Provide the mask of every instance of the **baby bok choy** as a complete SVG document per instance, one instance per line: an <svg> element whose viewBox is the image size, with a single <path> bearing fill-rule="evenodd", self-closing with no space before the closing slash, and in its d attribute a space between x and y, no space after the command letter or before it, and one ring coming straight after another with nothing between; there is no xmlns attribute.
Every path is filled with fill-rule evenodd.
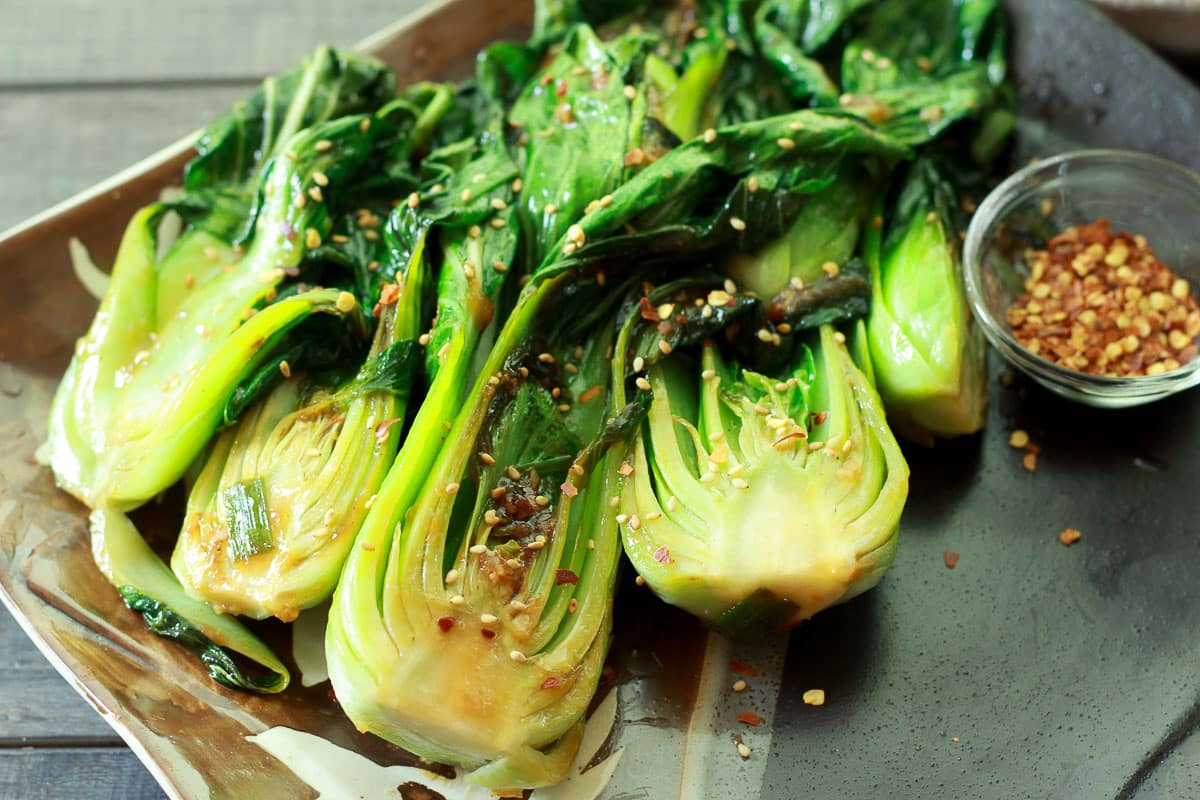
<svg viewBox="0 0 1200 800"><path fill-rule="evenodd" d="M689 271L706 255L742 239L752 245L783 232L795 194L820 183L827 167L805 156L818 146L833 153L888 157L903 153L854 120L805 114L814 132L802 140L787 118L748 124L678 146L612 190L608 201L585 204L583 216L543 251L444 442L415 434L430 408L440 421L460 398L433 385L361 531L334 596L326 642L331 679L341 706L357 725L428 759L466 767L472 783L507 789L551 784L561 779L577 751L584 713L596 688L608 640L619 542L612 499L620 474L610 452L638 422L649 395L610 406L610 347L618 300L652 268ZM757 223L752 230L729 224L738 213ZM436 455L431 468L413 469L425 456L432 448ZM753 172L761 186L751 192L745 183ZM536 231L525 246L540 247Z"/></svg>
<svg viewBox="0 0 1200 800"><path fill-rule="evenodd" d="M867 232L863 251L872 276L872 303L866 326L871 360L891 424L906 437L931 445L933 436L948 437L974 433L985 425L987 401L987 347L968 307L963 283L955 192L934 161L924 157L909 168L885 227Z"/></svg>
<svg viewBox="0 0 1200 800"><path fill-rule="evenodd" d="M698 357L684 351L655 361L637 381L639 389L654 394L647 419L620 468L621 531L626 554L649 587L661 598L734 635L754 635L792 626L875 586L894 558L900 516L907 494L908 470L901 452L886 423L880 399L831 326L823 325L797 341L786 367L765 375L723 355L715 341L703 341ZM717 289L704 299L705 306L736 313L743 301ZM655 352L646 346L629 345L631 328L627 326L617 352ZM627 368L624 357L613 362L615 375ZM652 341L665 341L652 329L642 334ZM638 355L638 367L651 360Z"/></svg>
<svg viewBox="0 0 1200 800"><path fill-rule="evenodd" d="M275 299L284 278L328 235L331 222L323 203L309 201L312 190L328 193L353 177L369 154L375 136L365 115L328 118L346 107L370 107L378 92L360 97L365 69L382 82L383 67L374 62L347 64L322 51L287 80L269 80L258 94L213 125L200 142L200 156L189 166L183 198L174 204L189 225L161 258L156 254L158 223L167 206L157 203L138 212L126 228L106 294L87 334L80 341L52 405L46 454L60 485L89 505L107 504L122 509L134 508L176 482L225 418L225 404L299 324L315 314L346 315L357 307L354 295L336 290L311 291ZM252 126L246 118L251 108L264 116ZM293 93L288 103L278 96L285 84Z"/></svg>

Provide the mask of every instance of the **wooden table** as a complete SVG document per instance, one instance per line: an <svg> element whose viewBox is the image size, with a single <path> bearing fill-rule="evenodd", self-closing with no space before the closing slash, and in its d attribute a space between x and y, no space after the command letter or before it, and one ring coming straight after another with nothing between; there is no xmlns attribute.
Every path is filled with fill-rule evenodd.
<svg viewBox="0 0 1200 800"><path fill-rule="evenodd" d="M425 0L346 0L336 5L318 0L209 0L204 4L156 3L145 0L41 0L36 3L9 3L0 19L0 231L74 194L205 124L269 73L290 65L320 40L347 45L421 6ZM7 613L0 613L0 798L155 798L163 796L152 778L99 715L60 678Z"/></svg>
<svg viewBox="0 0 1200 800"><path fill-rule="evenodd" d="M315 0L211 0L198 4L136 0L42 0L5 3L0 11L0 186L0 231L10 227L152 153L208 122L268 74L291 65L320 41L348 45L422 6L425 0L345 0L336 4ZM100 716L62 680L7 613L0 611L0 798L142 799L163 797L153 779Z"/></svg>

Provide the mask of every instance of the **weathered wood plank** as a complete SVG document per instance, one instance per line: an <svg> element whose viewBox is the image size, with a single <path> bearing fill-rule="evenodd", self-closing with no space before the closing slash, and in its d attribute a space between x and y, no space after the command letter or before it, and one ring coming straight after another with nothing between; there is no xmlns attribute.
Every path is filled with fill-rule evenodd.
<svg viewBox="0 0 1200 800"><path fill-rule="evenodd" d="M113 745L120 744L120 738L94 709L67 684L24 633L6 610L0 610L0 748L4 748L43 743ZM0 798L17 796L6 794L0 787Z"/></svg>
<svg viewBox="0 0 1200 800"><path fill-rule="evenodd" d="M0 186L0 231L134 163L207 123L250 89L252 84L234 84L220 86L161 89L137 88L43 91L7 91L0 94Z"/></svg>
<svg viewBox="0 0 1200 800"><path fill-rule="evenodd" d="M5 3L0 30L0 85L107 83L135 81L163 82L245 78L266 75L290 64L319 42L349 45L425 5L428 0L350 0L336 4L323 0L209 0L203 3L152 3L145 0L41 0L27 3Z"/></svg>
<svg viewBox="0 0 1200 800"><path fill-rule="evenodd" d="M0 750L0 798L84 798L88 800L157 800L165 796L150 774L129 750L114 748L71 748L32 750Z"/></svg>

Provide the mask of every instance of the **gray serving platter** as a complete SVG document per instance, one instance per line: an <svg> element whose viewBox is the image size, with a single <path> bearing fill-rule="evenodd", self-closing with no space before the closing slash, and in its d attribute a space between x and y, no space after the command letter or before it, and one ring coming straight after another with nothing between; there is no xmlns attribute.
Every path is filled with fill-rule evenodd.
<svg viewBox="0 0 1200 800"><path fill-rule="evenodd" d="M1200 798L1200 631L1200 491L1200 395L1193 391L1138 410L1105 411L1068 404L994 363L990 417L984 434L928 449L908 448L913 480L897 562L878 589L799 627L789 638L756 645L720 642L628 581L621 588L609 684L619 692L617 723L604 751L622 751L608 800L717 797L800 798ZM79 236L100 264L109 264L128 215L176 181L190 144L186 140L0 237L0 267L13 290L0 296L0 598L51 661L128 742L172 798L304 798L315 793L283 763L244 737L278 725L310 732L382 764L416 764L412 756L352 730L323 684L272 698L245 695L214 685L176 646L148 634L90 562L84 513L33 460L51 392L96 305L73 278L65 241ZM1122 147L1153 152L1200 170L1200 92L1089 5L1073 0L1008 0L1013 23L1012 67L1021 118L1012 164L1078 146ZM397 68L402 80L461 76L486 41L525 35L528 3L446 0L363 44ZM1014 428L1026 429L1042 449L1037 471L1028 473L1006 441ZM168 503L138 520L150 536L170 537L177 510ZM756 667L749 692L731 700L729 657ZM762 728L739 728L732 715L744 708L764 716ZM801 701L806 688L824 688L828 702L817 709ZM1063 548L1055 535L1068 526L1084 532L1078 545ZM748 763L736 758L734 734L755 749ZM944 566L945 550L961 554L954 570Z"/></svg>

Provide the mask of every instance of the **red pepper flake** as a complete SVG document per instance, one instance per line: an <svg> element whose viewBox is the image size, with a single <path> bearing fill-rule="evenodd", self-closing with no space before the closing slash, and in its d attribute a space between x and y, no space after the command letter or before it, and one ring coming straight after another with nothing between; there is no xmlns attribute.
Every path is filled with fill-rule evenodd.
<svg viewBox="0 0 1200 800"><path fill-rule="evenodd" d="M555 92L558 97L563 97L567 94L568 86L566 79L560 79L556 85Z"/></svg>
<svg viewBox="0 0 1200 800"><path fill-rule="evenodd" d="M570 497L574 497L578 495L578 489L574 484L569 481L566 481L559 487L565 496Z"/></svg>
<svg viewBox="0 0 1200 800"><path fill-rule="evenodd" d="M548 676L542 683L540 688L544 690L556 689L562 686L564 682L563 680L555 676Z"/></svg>
<svg viewBox="0 0 1200 800"><path fill-rule="evenodd" d="M730 670L736 674L748 677L757 677L758 673L755 668L743 662L736 660L730 660Z"/></svg>
<svg viewBox="0 0 1200 800"><path fill-rule="evenodd" d="M818 426L824 423L828 417L828 411L821 411L813 416L812 423L814 426Z"/></svg>
<svg viewBox="0 0 1200 800"><path fill-rule="evenodd" d="M643 320L659 323L659 316L657 310L651 302L648 297L643 296L640 301L640 315Z"/></svg>
<svg viewBox="0 0 1200 800"><path fill-rule="evenodd" d="M442 632L448 632L455 626L455 619L452 617L446 616L444 617L440 617L437 621L437 625Z"/></svg>
<svg viewBox="0 0 1200 800"><path fill-rule="evenodd" d="M481 631L482 636L486 639L493 639L497 633L495 631L487 628L482 628Z"/></svg>
<svg viewBox="0 0 1200 800"><path fill-rule="evenodd" d="M740 712L737 716L737 721L753 726L761 725L762 719L758 714L751 712Z"/></svg>
<svg viewBox="0 0 1200 800"><path fill-rule="evenodd" d="M382 287L379 301L381 305L390 305L394 304L398 301L400 294L399 284L389 283Z"/></svg>
<svg viewBox="0 0 1200 800"><path fill-rule="evenodd" d="M1081 532L1077 529L1072 528L1068 528L1058 534L1058 538L1061 544L1068 547L1072 546L1082 538Z"/></svg>
<svg viewBox="0 0 1200 800"><path fill-rule="evenodd" d="M945 566L949 569L954 569L960 557L959 553L951 551L944 551L943 556Z"/></svg>
<svg viewBox="0 0 1200 800"><path fill-rule="evenodd" d="M560 585L569 584L573 585L578 583L579 579L578 575L573 571L569 569L560 569L562 568L556 570L555 584Z"/></svg>
<svg viewBox="0 0 1200 800"><path fill-rule="evenodd" d="M386 437L391 427L397 423L402 422L403 418L392 418L382 421L376 426L375 433L376 437L382 439Z"/></svg>
<svg viewBox="0 0 1200 800"><path fill-rule="evenodd" d="M586 403L593 399L603 391L603 387L599 384L592 387L579 396L579 403Z"/></svg>
<svg viewBox="0 0 1200 800"><path fill-rule="evenodd" d="M661 564L671 564L675 563L673 558L672 558L668 547L664 545L659 547L654 551L653 556L655 561Z"/></svg>

